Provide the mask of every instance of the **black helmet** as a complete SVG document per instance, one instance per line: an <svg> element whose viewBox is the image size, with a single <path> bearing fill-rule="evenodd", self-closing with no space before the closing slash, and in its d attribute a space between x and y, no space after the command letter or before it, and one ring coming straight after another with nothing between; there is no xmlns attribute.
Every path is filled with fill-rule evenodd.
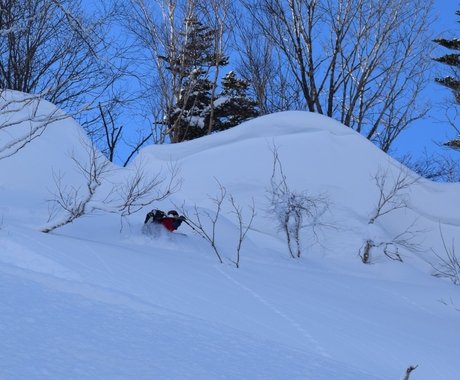
<svg viewBox="0 0 460 380"><path fill-rule="evenodd" d="M178 212L174 210L170 210L169 212L168 210L168 215L178 216Z"/></svg>

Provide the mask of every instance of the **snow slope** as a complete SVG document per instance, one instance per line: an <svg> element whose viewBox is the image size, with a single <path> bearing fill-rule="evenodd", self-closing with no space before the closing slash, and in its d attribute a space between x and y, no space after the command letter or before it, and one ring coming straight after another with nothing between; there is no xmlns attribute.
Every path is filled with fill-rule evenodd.
<svg viewBox="0 0 460 380"><path fill-rule="evenodd" d="M120 183L140 164L153 174L175 162L181 166L182 188L165 201L145 208L122 222L115 214L96 212L47 234L39 231L49 218L48 200L53 196L56 172L69 187L83 185L69 154L85 162L84 131L70 118L50 125L43 134L15 155L0 162L0 379L389 379L400 379L409 365L418 365L410 379L458 379L460 300L458 289L447 279L432 277L433 266L440 262L430 249L445 256L440 228L449 247L460 230L457 201L460 185L433 183L420 179L407 192L411 207L389 213L371 225L367 223L378 201L379 190L371 177L380 169L389 171L388 183L404 168L358 134L327 117L303 112L288 112L262 117L221 133L181 144L146 147L128 169L113 167L108 184ZM330 227L321 229L319 244L308 245L308 230L302 236L306 247L300 259L290 259L284 236L267 214L267 193L273 168L273 146L278 152L289 187L312 194L325 194L331 200L330 211L324 217ZM192 218L194 209L212 214L216 208L212 198L220 195L221 185L243 207L245 220L250 216L248 207L254 199L257 214L241 250L240 268L235 267L238 238L237 219L228 200L224 199L216 230L216 244L224 262L220 264L211 246L185 224L178 232L151 239L139 233L145 215L154 205L166 210L184 204ZM366 239L386 242L414 224L416 251L399 249L403 262L389 260L378 248L371 252L371 265L364 265L358 255ZM0 132L1 143L16 136Z"/></svg>

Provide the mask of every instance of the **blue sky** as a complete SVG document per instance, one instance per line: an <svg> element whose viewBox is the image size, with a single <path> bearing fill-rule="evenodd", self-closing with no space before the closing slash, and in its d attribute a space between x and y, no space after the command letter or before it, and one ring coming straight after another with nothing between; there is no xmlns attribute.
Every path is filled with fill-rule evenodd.
<svg viewBox="0 0 460 380"><path fill-rule="evenodd" d="M426 148L427 154L439 153L452 155L452 157L457 157L458 153L450 149L438 146L439 144L447 141L451 138L455 137L455 131L448 125L445 115L445 111L440 108L439 104L444 103L451 98L451 94L448 89L432 82L427 85L427 88L424 93L425 98L419 101L427 100L432 102L433 106L425 119L413 123L410 128L399 135L393 146L392 156L399 157L410 154L415 158L420 157ZM455 11L460 8L460 4L456 1L450 0L435 0L434 14L437 14L439 18L432 26L433 31L432 36L433 39L441 35L447 38L455 36L460 36L460 25L458 22L460 18L456 16ZM435 72L438 72L437 76L449 75L448 68L440 64L435 66ZM439 56L448 52L446 48L438 48L434 56ZM131 126L125 125L126 133ZM120 152L124 157L126 153Z"/></svg>
<svg viewBox="0 0 460 380"><path fill-rule="evenodd" d="M410 152L415 157L422 153L426 147L428 154L438 152L452 154L454 158L458 153L450 149L439 147L437 143L442 143L455 136L455 131L447 124L445 116L445 111L440 108L439 104L451 99L451 94L449 90L433 82L428 85L425 94L426 98L432 102L434 107L429 113L427 118L414 123L408 130L401 134L395 142L394 148L397 149L396 156L402 156ZM460 36L460 19L455 13L456 10L460 10L460 6L456 1L450 0L436 0L435 5L435 13L439 15L438 19L433 25L433 40L440 34L444 37ZM440 70L440 76L449 74L448 68L441 64L434 70ZM448 53L448 49L440 48L435 51L439 56Z"/></svg>

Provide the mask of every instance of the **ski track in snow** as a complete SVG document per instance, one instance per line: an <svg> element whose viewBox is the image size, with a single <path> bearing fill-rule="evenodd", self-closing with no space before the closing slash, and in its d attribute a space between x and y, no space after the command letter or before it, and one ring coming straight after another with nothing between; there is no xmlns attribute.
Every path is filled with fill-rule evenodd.
<svg viewBox="0 0 460 380"><path fill-rule="evenodd" d="M303 340L299 340L299 335L293 336L285 333L250 316L216 303L197 294L190 292L187 288L154 276L146 270L140 270L136 267L130 266L112 257L108 262L94 249L79 239L73 239L85 251L95 258L101 263L103 270L88 266L81 260L77 259L38 240L24 234L17 233L22 237L44 248L50 252L54 252L67 258L91 270L87 273L95 272L104 273L103 280L119 289L121 293L115 292L106 284L107 288L103 289L88 285L79 285L77 290L74 285L64 286L60 290L83 295L91 295L90 298L113 304L122 304L137 310L141 310L157 313L161 311L150 301L150 293L154 282L156 290L177 301L188 304L190 308L194 307L194 299L200 299L217 307L225 309L229 312L242 314L247 319L277 333L285 336L290 340L294 340L310 350L326 358L332 358L331 354L327 352L309 332L292 318L271 303L259 294L238 281L224 270L221 265L212 265L226 278L273 312L281 317L290 325L297 330L308 343ZM336 330L334 334L335 341L348 346L351 350L370 361L374 358L383 355L378 343L378 333L373 340L368 341L365 349L349 340L349 335ZM350 291L371 304L377 302L366 294L353 288L344 285L334 287L334 292L346 296ZM141 282L146 286L136 286L135 291L131 289L131 293L126 293L126 278L116 273L115 268L121 273L125 273L130 279L134 273L140 274L137 285ZM389 289L381 289L396 296L430 314L437 315L401 294ZM331 292L331 290L307 277L306 280L311 282L311 285L321 288L325 292ZM391 355L385 355L381 360L382 367L391 365ZM326 310L332 306L326 302L316 300ZM178 296L172 289L189 295L185 297ZM404 346L395 341L395 344L404 350ZM431 371L441 374L434 366ZM359 315L349 316L351 318L360 319ZM362 323L370 323L366 319L362 319ZM166 307L163 312L173 311ZM49 280L44 279L44 283L51 284ZM159 283L164 285L160 288L156 287ZM406 364L401 362L401 366Z"/></svg>
<svg viewBox="0 0 460 380"><path fill-rule="evenodd" d="M274 312L279 315L283 318L293 327L298 331L299 331L304 338L307 339L310 344L306 345L310 347L313 346L316 351L320 353L323 357L332 358L315 339L301 326L291 318L268 302L268 301L258 294L233 278L232 276L225 272L219 267L217 267L220 272L231 281L241 288L246 292L250 294L260 302Z"/></svg>
<svg viewBox="0 0 460 380"><path fill-rule="evenodd" d="M89 252L93 254L105 269L108 274L114 275L114 273L102 258L96 251L89 247L89 245L84 243L81 241L79 241L79 244Z"/></svg>
<svg viewBox="0 0 460 380"><path fill-rule="evenodd" d="M99 289L97 298L112 304L116 298L115 303L121 303L141 311L146 305L149 311L156 309L149 300L152 283L143 278L149 278L157 284L161 282L164 286L157 290L180 302L184 302L184 298L176 296L174 292L167 290L172 288L189 294L189 297L185 297L189 306L193 308L194 304L193 299L198 298L217 307L226 309L223 305L213 302L195 293L190 292L182 286L158 278L146 271L129 266L112 258L109 264L90 246L79 239L74 239L81 247L92 255L100 262L104 269L102 270L87 266L84 262L55 249L35 239L20 233L21 236L49 250L69 258L82 266L110 275L104 279L117 286L125 295L114 295L113 291L105 292ZM273 312L281 317L290 325L298 331L308 343L303 342L296 337L289 335L247 315L243 316L252 321L300 343L309 349L313 348L315 352L326 358L332 357L305 328L272 304L259 294L241 283L224 271L219 264L214 267L229 280L249 294ZM125 294L127 282L113 271L114 266L123 271L128 270L132 272L141 274L140 279L146 286L136 288L136 292L141 297L136 300L133 294ZM370 360L382 352L373 348L373 344L367 344L365 351L361 347L350 342L348 334L335 331L336 340L348 345L354 352L358 352ZM367 301L372 303L376 301L361 293L346 286L342 288L336 287L335 291L345 295L348 291L352 291ZM401 298L425 311L427 310L405 296L390 290L382 289ZM315 282L315 286L321 287L324 291L329 292L330 290ZM91 290L79 290L80 295L86 293ZM382 358L383 365L387 360L389 365L390 358ZM331 307L326 302L322 305L326 308ZM142 303L144 307L136 306L137 302ZM228 312L238 312L227 307ZM120 280L115 282L115 277ZM364 323L369 322L363 319ZM154 309L148 307L152 305Z"/></svg>
<svg viewBox="0 0 460 380"><path fill-rule="evenodd" d="M22 233L17 231L15 231L15 233L32 242L43 247L51 252L58 254L58 256L64 256L68 259L77 263L83 266L92 271L97 269L94 268L84 263L80 260L78 260L74 257L65 253L61 250L58 250L40 241Z"/></svg>

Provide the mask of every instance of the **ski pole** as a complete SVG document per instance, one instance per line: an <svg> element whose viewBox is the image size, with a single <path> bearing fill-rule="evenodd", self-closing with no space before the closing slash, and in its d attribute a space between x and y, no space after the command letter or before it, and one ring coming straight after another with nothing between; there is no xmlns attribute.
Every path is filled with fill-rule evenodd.
<svg viewBox="0 0 460 380"><path fill-rule="evenodd" d="M203 236L203 234L196 230L197 229L193 227L195 226L191 225L185 218L184 222L197 233L202 237L205 238L205 236Z"/></svg>

